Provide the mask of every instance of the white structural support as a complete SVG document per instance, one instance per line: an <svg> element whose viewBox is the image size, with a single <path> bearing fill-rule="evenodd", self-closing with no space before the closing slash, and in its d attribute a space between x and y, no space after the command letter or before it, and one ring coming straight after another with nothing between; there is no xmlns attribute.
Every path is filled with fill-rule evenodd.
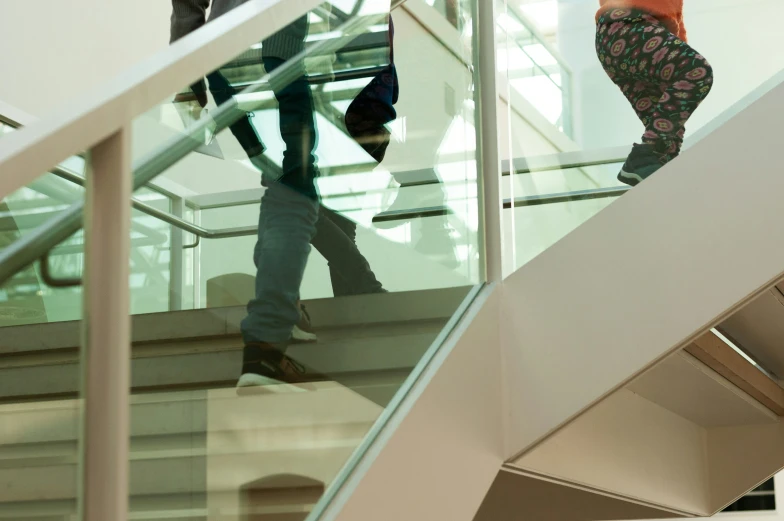
<svg viewBox="0 0 784 521"><path fill-rule="evenodd" d="M739 419L727 416L729 400L714 418L701 417L715 400L697 406L693 416L683 407L703 394L681 392L670 411L665 393L677 389L675 378L658 378L668 384L657 388L657 375L706 373L703 367L689 361L679 367L669 356L688 345L784 277L784 211L780 199L784 181L777 167L778 139L770 122L783 111L784 85L779 85L648 179L507 278L503 286L508 300L502 308L506 397L509 409L506 456L522 468L691 515L711 515L784 466L784 429L776 418ZM694 378L683 378L684 389L699 382ZM632 449L648 435L644 450ZM672 421L653 421L655 413ZM602 462L592 465L586 454ZM575 450L578 442L586 443L582 451Z"/></svg>
<svg viewBox="0 0 784 521"><path fill-rule="evenodd" d="M623 383L628 378L730 314L759 291L779 279L784 269L784 245L777 239L784 216L778 195L782 189L782 178L773 166L776 141L761 123L780 110L784 86L779 86L662 170L515 273L506 283L519 297L506 319L514 325L516 361L508 366L520 371L513 380L527 385L558 386L560 400L543 409L538 393L513 392L513 403L526 412L512 426L520 449L539 441L562 423ZM715 154L716 150L736 149L743 142L743 154ZM643 295L635 307L629 308L629 295ZM602 346L601 355L575 346ZM563 381L582 384L563 387Z"/></svg>
<svg viewBox="0 0 784 521"><path fill-rule="evenodd" d="M131 192L131 174L130 129L125 127L94 147L91 152L87 179L85 237L86 274L84 298L83 340L83 387L84 405L82 507L84 521L122 521L127 518L128 504L130 360L129 272Z"/></svg>
<svg viewBox="0 0 784 521"><path fill-rule="evenodd" d="M475 124L477 140L477 160L481 181L478 185L481 222L479 226L484 254L481 258L485 264L484 271L487 282L501 282L502 275L503 246L502 242L501 164L498 125L498 101L495 32L496 34L495 1L479 1L474 3L473 30L477 36L474 40L474 82L476 109L475 114Z"/></svg>
<svg viewBox="0 0 784 521"><path fill-rule="evenodd" d="M429 520L472 521L503 462L503 411L499 328L497 318L500 312L501 293L497 284L484 287L468 306L461 318L387 420L365 455L318 519L322 521L363 521L371 517L374 521Z"/></svg>

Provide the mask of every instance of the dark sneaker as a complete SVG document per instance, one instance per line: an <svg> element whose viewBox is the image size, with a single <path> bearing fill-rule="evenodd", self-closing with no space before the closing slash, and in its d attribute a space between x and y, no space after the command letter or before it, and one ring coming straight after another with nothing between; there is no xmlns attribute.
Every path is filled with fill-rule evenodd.
<svg viewBox="0 0 784 521"><path fill-rule="evenodd" d="M237 384L238 394L243 394L262 388L271 392L302 392L308 390L303 384L329 380L328 376L310 371L303 365L286 355L272 344L262 342L245 345L243 352L243 363L241 376Z"/></svg>
<svg viewBox="0 0 784 521"><path fill-rule="evenodd" d="M311 325L311 319L304 305L299 304L300 314L300 320L294 327L292 331L292 341L296 343L314 343L318 341L318 339Z"/></svg>
<svg viewBox="0 0 784 521"><path fill-rule="evenodd" d="M636 186L661 168L663 164L661 155L656 152L653 145L642 145L634 144L631 152L627 158L618 176L618 180L630 186Z"/></svg>

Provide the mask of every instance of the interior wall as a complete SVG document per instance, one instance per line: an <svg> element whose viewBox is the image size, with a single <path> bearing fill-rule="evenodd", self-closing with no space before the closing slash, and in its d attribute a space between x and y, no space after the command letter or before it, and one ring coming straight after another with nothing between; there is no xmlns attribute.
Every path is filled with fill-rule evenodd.
<svg viewBox="0 0 784 521"><path fill-rule="evenodd" d="M4 80L0 83L0 99L30 114L42 115L148 57L156 51L168 45L169 18L171 11L171 2L164 0L80 0L76 2L44 0L25 0L20 2L0 1L0 40L3 51L0 55L0 72Z"/></svg>

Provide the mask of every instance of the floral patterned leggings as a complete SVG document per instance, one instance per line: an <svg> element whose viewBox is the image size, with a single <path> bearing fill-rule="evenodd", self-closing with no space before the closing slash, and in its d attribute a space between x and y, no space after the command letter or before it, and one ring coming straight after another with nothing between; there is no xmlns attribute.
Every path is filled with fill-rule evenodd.
<svg viewBox="0 0 784 521"><path fill-rule="evenodd" d="M645 128L641 142L655 146L664 163L677 156L682 146L686 122L709 93L713 82L713 71L706 59L682 40L667 30L659 20L643 11L634 9L614 9L604 14L597 23L596 50L603 67L610 78L622 91L632 105Z"/></svg>

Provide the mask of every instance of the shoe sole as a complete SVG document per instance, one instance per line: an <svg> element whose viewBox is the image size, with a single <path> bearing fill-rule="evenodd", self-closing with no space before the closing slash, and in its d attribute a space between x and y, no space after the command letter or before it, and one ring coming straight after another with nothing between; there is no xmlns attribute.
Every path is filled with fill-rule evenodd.
<svg viewBox="0 0 784 521"><path fill-rule="evenodd" d="M299 393L307 392L307 390L293 384L289 384L276 379L257 374L248 373L241 375L237 383L236 390L237 395L242 396L261 394L276 394Z"/></svg>
<svg viewBox="0 0 784 521"><path fill-rule="evenodd" d="M297 343L314 343L318 342L318 337L314 334L303 330L295 325L292 331L292 342Z"/></svg>
<svg viewBox="0 0 784 521"><path fill-rule="evenodd" d="M623 183L633 187L636 186L643 181L642 177L636 173L628 172L622 169L618 175L617 179Z"/></svg>

